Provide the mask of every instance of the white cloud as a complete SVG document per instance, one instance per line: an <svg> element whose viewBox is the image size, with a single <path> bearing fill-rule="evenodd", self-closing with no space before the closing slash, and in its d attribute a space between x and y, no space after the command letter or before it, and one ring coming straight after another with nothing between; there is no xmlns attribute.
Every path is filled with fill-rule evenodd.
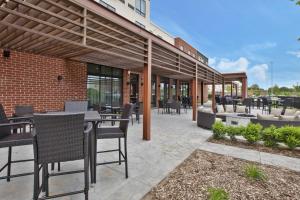
<svg viewBox="0 0 300 200"><path fill-rule="evenodd" d="M243 57L240 57L240 58L236 60L232 60L225 58L218 59L216 58L211 58L210 61L210 65L219 71L224 73L225 72L246 72L249 66L249 62L250 63L247 58Z"/></svg>
<svg viewBox="0 0 300 200"><path fill-rule="evenodd" d="M293 55L297 57L298 58L300 58L300 51L288 51L287 54Z"/></svg>
<svg viewBox="0 0 300 200"><path fill-rule="evenodd" d="M209 64L210 66L214 66L216 63L216 58L215 57L213 58L209 58Z"/></svg>
<svg viewBox="0 0 300 200"><path fill-rule="evenodd" d="M217 59L219 58L210 58L210 66L214 68L223 73L245 72L247 73L249 78L254 82L258 83L260 82L264 82L268 80L268 71L269 67L268 64L258 64L253 66L252 67L250 62L247 58L243 57L241 57L236 60L232 60L225 58Z"/></svg>
<svg viewBox="0 0 300 200"><path fill-rule="evenodd" d="M268 77L268 72L269 66L266 64L259 64L261 65L256 65L249 69L248 72L249 76L253 79L259 81L267 81Z"/></svg>

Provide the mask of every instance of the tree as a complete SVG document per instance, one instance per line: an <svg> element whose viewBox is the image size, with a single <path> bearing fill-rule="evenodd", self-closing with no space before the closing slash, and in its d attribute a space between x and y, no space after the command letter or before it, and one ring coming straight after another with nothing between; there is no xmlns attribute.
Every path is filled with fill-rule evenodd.
<svg viewBox="0 0 300 200"><path fill-rule="evenodd" d="M300 0L291 0L297 3L296 4L300 6ZM300 41L300 37L298 40Z"/></svg>

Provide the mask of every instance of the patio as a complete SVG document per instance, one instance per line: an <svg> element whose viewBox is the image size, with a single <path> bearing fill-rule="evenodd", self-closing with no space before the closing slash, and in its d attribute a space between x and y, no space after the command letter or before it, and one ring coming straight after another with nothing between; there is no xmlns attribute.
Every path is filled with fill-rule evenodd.
<svg viewBox="0 0 300 200"><path fill-rule="evenodd" d="M113 165L97 167L97 183L90 186L89 194L91 199L120 199L125 200L140 199L153 187L157 184L196 149L200 149L221 154L258 162L285 167L293 170L300 171L300 161L298 159L258 152L253 150L243 149L205 142L211 136L211 132L197 127L196 122L192 122L190 109L187 114L175 115L158 115L156 109L152 111L152 127L153 139L150 141L143 141L141 137L142 128L142 124L138 124L130 125L128 135L129 167L129 177L126 181L124 173L124 165ZM5 180L0 182L0 187L1 199L7 200L28 199L32 199L33 176L13 178L8 184ZM83 185L83 174L76 174L74 175L63 176L50 179L50 192L66 192L72 190L80 189ZM13 153L15 159L24 158L32 158L32 145L25 147L16 147ZM13 172L33 171L33 163L28 163L27 165L17 164L12 167ZM82 167L83 161L62 164L62 170L74 170ZM98 148L104 149L112 146L116 147L117 143L105 141L102 143L98 144ZM107 161L111 159L117 159L117 154L106 154L101 158ZM0 149L0 156L1 160L6 160L7 154L7 149ZM67 196L63 199L82 199L83 195Z"/></svg>

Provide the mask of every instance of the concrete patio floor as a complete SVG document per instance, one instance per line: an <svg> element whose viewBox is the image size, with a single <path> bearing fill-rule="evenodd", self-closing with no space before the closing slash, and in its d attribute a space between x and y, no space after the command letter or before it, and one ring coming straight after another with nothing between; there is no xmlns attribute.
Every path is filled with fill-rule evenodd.
<svg viewBox="0 0 300 200"><path fill-rule="evenodd" d="M128 142L129 178L125 180L124 167L124 163L120 166L116 164L97 167L97 184L90 186L89 196L91 200L137 200L142 198L151 188L157 184L196 149L200 149L217 153L273 165L281 166L300 171L300 160L298 159L258 152L253 150L248 150L216 144L212 144L205 141L212 135L211 131L205 130L197 127L196 122L192 122L191 117L191 111L178 115L165 115L157 114L157 110L152 110L152 141L142 141L142 124L129 125ZM32 199L33 176L13 178L9 183L3 180L0 181L0 200L27 200ZM82 189L83 185L83 174L74 174L50 179L50 194L65 192ZM13 159L28 158L32 158L32 146L18 147L13 150ZM13 173L25 172L32 171L33 167L32 163L14 164L12 170ZM67 171L77 169L83 166L83 161L76 161L62 164L62 171ZM116 141L105 140L98 143L98 150L109 149L118 147ZM107 161L119 158L115 152L110 154L98 155L98 159ZM7 149L0 149L0 160L1 165L7 160ZM68 196L60 199L70 200L68 199L76 200L83 199L83 195Z"/></svg>

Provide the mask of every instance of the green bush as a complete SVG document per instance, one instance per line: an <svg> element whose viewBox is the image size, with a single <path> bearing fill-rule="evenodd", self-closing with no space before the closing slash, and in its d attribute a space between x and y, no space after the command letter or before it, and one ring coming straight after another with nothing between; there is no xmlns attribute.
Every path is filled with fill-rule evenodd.
<svg viewBox="0 0 300 200"><path fill-rule="evenodd" d="M224 137L226 133L226 126L222 123L224 122L220 122L218 121L214 123L212 127L213 133L213 138L216 139L220 139L224 138Z"/></svg>
<svg viewBox="0 0 300 200"><path fill-rule="evenodd" d="M226 134L230 137L230 139L234 141L235 140L236 140L235 136L237 136L242 135L245 129L243 126L227 126L226 130Z"/></svg>
<svg viewBox="0 0 300 200"><path fill-rule="evenodd" d="M223 189L219 188L211 188L208 190L209 196L209 198L207 199L212 200L229 200L229 196L227 192Z"/></svg>
<svg viewBox="0 0 300 200"><path fill-rule="evenodd" d="M278 128L275 132L278 137L279 141L283 142L286 145L291 149L295 149L295 148L300 146L300 127L286 126L284 127Z"/></svg>
<svg viewBox="0 0 300 200"><path fill-rule="evenodd" d="M281 137L277 130L277 128L273 125L269 126L271 127L265 128L262 132L262 140L264 141L264 145L270 147L274 147L278 146L278 142L279 142Z"/></svg>
<svg viewBox="0 0 300 200"><path fill-rule="evenodd" d="M245 172L246 177L248 177L248 178L256 181L261 180L263 181L267 179L267 177L264 172L255 165L253 164L249 164L248 166L247 164L244 170L244 174Z"/></svg>
<svg viewBox="0 0 300 200"><path fill-rule="evenodd" d="M243 136L248 142L252 144L260 140L261 138L261 134L263 127L259 124L257 124L249 123L243 132Z"/></svg>

